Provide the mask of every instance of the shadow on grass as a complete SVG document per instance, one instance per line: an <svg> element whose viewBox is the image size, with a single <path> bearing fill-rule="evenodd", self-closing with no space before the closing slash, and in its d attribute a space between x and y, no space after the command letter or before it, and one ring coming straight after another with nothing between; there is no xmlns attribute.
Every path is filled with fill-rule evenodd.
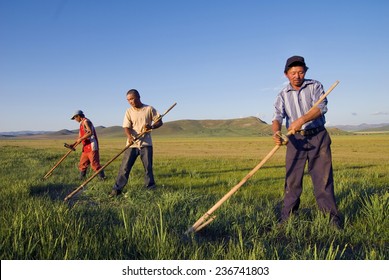
<svg viewBox="0 0 389 280"><path fill-rule="evenodd" d="M334 167L334 172L335 174L339 172L340 173L342 173L346 171L350 171L367 169L376 167L379 165L368 164L370 165L353 165L348 166L348 165L345 166L337 164Z"/></svg>
<svg viewBox="0 0 389 280"><path fill-rule="evenodd" d="M187 235L182 235L184 236L189 240L191 240L201 244L215 243L221 243L225 245L227 245L229 240L231 239L234 234L232 233L230 229L227 229L224 227L216 223L213 225L209 225L205 227L197 232L194 232Z"/></svg>
<svg viewBox="0 0 389 280"><path fill-rule="evenodd" d="M47 197L54 202L61 202L65 204L70 208L77 206L81 207L85 206L91 208L96 208L100 207L101 203L101 198L95 197L84 193L88 188L88 186L80 190L70 198L65 201L66 197L77 188L77 186L68 184L50 184L43 186L34 186L30 187L30 197ZM111 200L107 195L107 203L111 205L114 200Z"/></svg>
<svg viewBox="0 0 389 280"><path fill-rule="evenodd" d="M82 194L84 190L80 191L66 202L64 200L65 197L77 187L75 185L67 184L49 184L43 185L40 185L31 186L29 191L30 197L47 197L53 201L59 201L65 203L74 210L75 215L84 221L88 221L92 225L96 225L96 220L105 225L123 225L123 221L118 216L118 212L111 208L112 202L106 207L101 207L100 203L87 195Z"/></svg>
<svg viewBox="0 0 389 280"><path fill-rule="evenodd" d="M33 197L42 197L46 196L50 198L51 200L56 201L60 200L63 201L67 194L74 190L75 186L74 185L66 184L53 184L49 184L35 185L30 187L29 192L30 196Z"/></svg>
<svg viewBox="0 0 389 280"><path fill-rule="evenodd" d="M233 173L245 172L249 173L252 169L254 169L256 165L255 165L251 167L253 168L245 167L247 168L232 168L221 170L213 170L203 171L202 169L198 170L193 170L172 168L169 173L159 174L158 175L159 178L183 177L194 177L205 178L210 177L214 175L217 175ZM265 166L261 167L261 171L263 169L273 169L284 168L283 164L277 166Z"/></svg>
<svg viewBox="0 0 389 280"><path fill-rule="evenodd" d="M364 183L353 183L352 188L344 188L335 194L337 199L338 204L343 200L347 200L351 197L355 198L351 202L345 203L345 207L342 211L341 215L349 217L351 222L355 219L360 215L361 207L361 202L360 198L369 197L375 194L383 195L389 188L389 186L371 186L367 189Z"/></svg>

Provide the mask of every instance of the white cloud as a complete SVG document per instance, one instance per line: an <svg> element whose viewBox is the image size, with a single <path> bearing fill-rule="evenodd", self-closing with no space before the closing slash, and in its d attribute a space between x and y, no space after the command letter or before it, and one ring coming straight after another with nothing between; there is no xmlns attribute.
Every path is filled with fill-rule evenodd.
<svg viewBox="0 0 389 280"><path fill-rule="evenodd" d="M376 112L374 113L370 114L376 116L385 115L389 115L389 112Z"/></svg>

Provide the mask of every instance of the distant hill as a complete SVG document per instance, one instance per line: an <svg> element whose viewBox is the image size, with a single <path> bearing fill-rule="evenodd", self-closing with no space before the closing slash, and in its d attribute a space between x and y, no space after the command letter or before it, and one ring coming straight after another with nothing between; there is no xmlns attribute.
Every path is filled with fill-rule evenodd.
<svg viewBox="0 0 389 280"><path fill-rule="evenodd" d="M246 118L219 120L180 120L167 122L160 128L153 131L153 136L162 137L235 137L239 136L243 137L256 136L271 136L273 133L270 125L258 118L254 117L248 117ZM124 137L123 127L118 126L114 126L101 129L96 128L99 137ZM328 130L331 135L338 135L351 134L336 128L329 128ZM286 133L285 128L284 129L284 133Z"/></svg>
<svg viewBox="0 0 389 280"><path fill-rule="evenodd" d="M231 137L268 136L272 136L272 130L271 125L256 117L247 117L245 118L218 120L180 120L167 122L160 128L153 131L153 136L162 137ZM42 132L41 134L33 132L23 135L18 133L3 135L0 134L0 138L4 139L17 138L21 137L34 139L41 138L52 138L59 139L66 138L73 139L78 134L78 129L72 130L64 129L56 132ZM113 126L109 127L99 126L95 128L99 137L110 137L114 138L119 137L125 137L122 126ZM331 135L340 135L353 134L352 132L348 132L338 128L339 127L329 127L327 129ZM283 133L286 133L285 128L284 129Z"/></svg>
<svg viewBox="0 0 389 280"><path fill-rule="evenodd" d="M10 132L0 132L0 136L6 136L13 137L21 135L36 135L50 133L49 131L12 131Z"/></svg>
<svg viewBox="0 0 389 280"><path fill-rule="evenodd" d="M388 125L372 128L365 129L356 131L357 132L389 132L389 123Z"/></svg>
<svg viewBox="0 0 389 280"><path fill-rule="evenodd" d="M356 125L337 125L333 127L346 131L353 131L351 132L358 131L388 131L389 133L389 123L374 124L370 124L362 123L364 124Z"/></svg>
<svg viewBox="0 0 389 280"><path fill-rule="evenodd" d="M125 137L125 135L122 127L121 126L117 126L105 127L99 126L101 127L96 127L96 132L99 138L100 137Z"/></svg>
<svg viewBox="0 0 389 280"><path fill-rule="evenodd" d="M154 131L153 134L157 136L169 136L200 137L204 136L211 137L247 136L271 135L272 133L271 126L257 117L248 117L246 118L219 120L182 120L167 122L160 128Z"/></svg>
<svg viewBox="0 0 389 280"><path fill-rule="evenodd" d="M77 133L77 132L65 129L61 130L60 131L47 133L49 135L54 135L52 136L61 135L72 135Z"/></svg>

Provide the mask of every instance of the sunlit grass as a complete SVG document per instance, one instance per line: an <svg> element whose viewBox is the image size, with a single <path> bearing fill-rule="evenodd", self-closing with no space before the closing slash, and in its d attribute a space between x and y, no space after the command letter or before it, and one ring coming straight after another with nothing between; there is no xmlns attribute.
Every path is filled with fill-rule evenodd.
<svg viewBox="0 0 389 280"><path fill-rule="evenodd" d="M281 227L277 225L283 194L285 147L281 148L247 183L215 212L218 218L200 232L186 236L184 232L265 157L275 144L268 137L227 138L186 138L180 139L154 138L154 169L158 188L154 191L146 191L143 187L143 168L139 160L135 165L123 196L117 199L111 199L107 196L114 182L121 161L121 157L106 168L107 181L102 182L96 179L90 182L86 188L67 203L63 201L64 197L80 185L77 168L79 151L73 153L44 181L43 176L67 150L62 145L70 139L46 140L0 140L0 192L1 206L0 253L1 259L388 259L388 226L389 182L388 167L389 143L384 135L333 136L333 153L335 188L339 209L345 219L345 230L339 231L328 225L328 217L317 210L309 175L305 177L300 212ZM101 143L101 160L104 164L124 147L124 139L102 138Z"/></svg>

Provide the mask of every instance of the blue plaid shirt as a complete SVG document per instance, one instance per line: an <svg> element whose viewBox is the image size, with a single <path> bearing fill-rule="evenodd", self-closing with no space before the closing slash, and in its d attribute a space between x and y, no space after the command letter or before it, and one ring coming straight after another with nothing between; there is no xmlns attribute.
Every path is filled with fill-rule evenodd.
<svg viewBox="0 0 389 280"><path fill-rule="evenodd" d="M288 128L291 123L300 117L306 114L317 101L325 92L321 83L315 80L305 79L300 89L301 90L295 90L289 83L278 95L274 104L275 110L272 121L277 120L282 125L284 117L286 120L286 128ZM322 126L326 123L324 114L327 112L327 99L325 98L318 106L321 112L321 117L306 123L302 127L303 130L311 129Z"/></svg>

